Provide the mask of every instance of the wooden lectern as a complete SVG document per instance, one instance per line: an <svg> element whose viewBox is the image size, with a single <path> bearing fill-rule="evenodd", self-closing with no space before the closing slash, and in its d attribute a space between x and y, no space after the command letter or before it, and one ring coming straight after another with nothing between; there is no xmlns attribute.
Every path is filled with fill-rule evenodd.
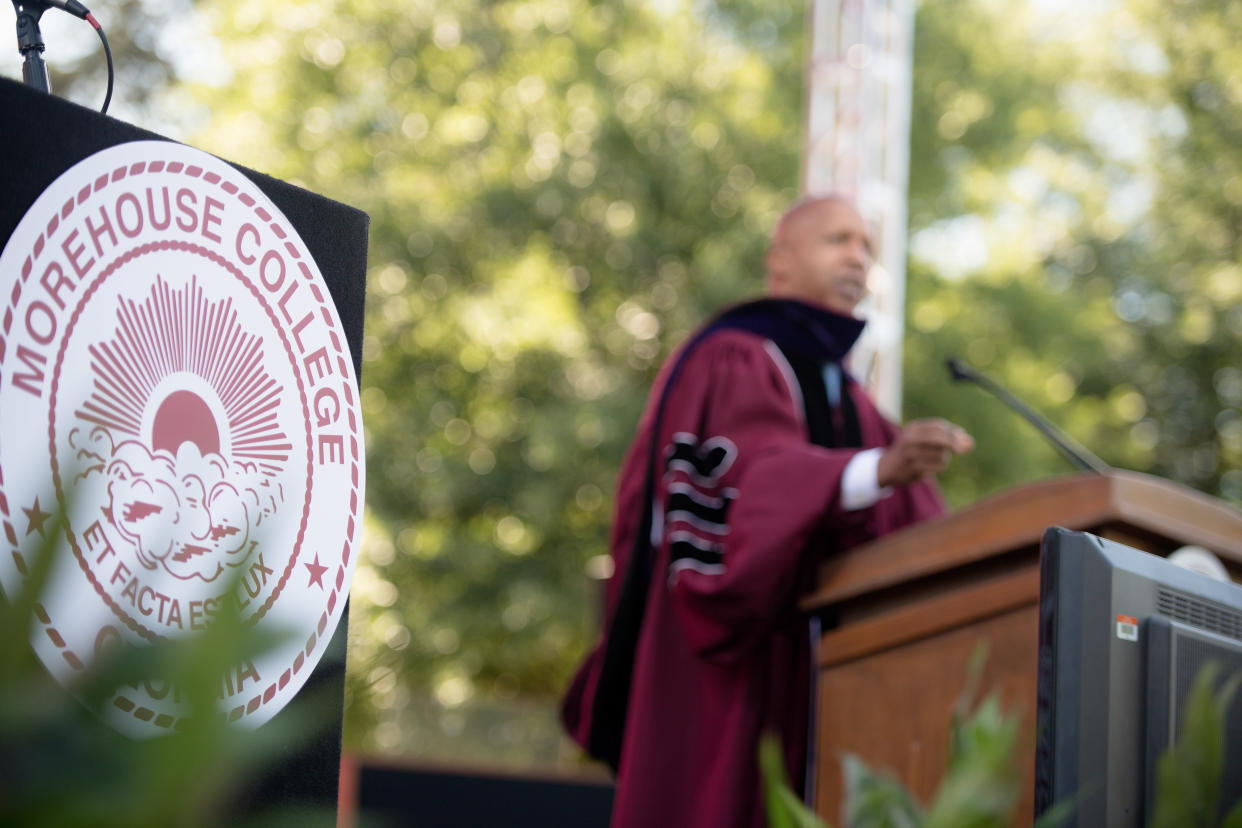
<svg viewBox="0 0 1242 828"><path fill-rule="evenodd" d="M945 773L951 711L964 686L971 654L982 641L989 646L979 694L998 691L1006 711L1019 711L1033 747L1037 669L1040 535L1054 525L1087 532L1162 556L1188 543L1216 552L1235 580L1242 580L1242 513L1202 493L1151 476L1119 471L1104 475L1075 475L1044 480L1000 493L946 517L916 526L834 557L823 566L819 587L802 605L826 619L818 650L816 810L833 824L840 824L843 789L840 756L854 752L874 768L889 770L926 803ZM1033 751L1027 751L1022 769L1024 784L1016 825L1031 825L1033 808Z"/></svg>

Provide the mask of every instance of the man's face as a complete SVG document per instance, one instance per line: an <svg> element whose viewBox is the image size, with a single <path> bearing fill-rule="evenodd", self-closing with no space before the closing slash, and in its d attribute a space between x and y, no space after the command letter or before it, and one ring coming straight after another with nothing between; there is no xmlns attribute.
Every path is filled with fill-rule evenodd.
<svg viewBox="0 0 1242 828"><path fill-rule="evenodd" d="M817 302L839 313L850 315L867 293L866 279L872 260L870 235L861 216L848 204L834 200L822 200L799 207L783 220L768 256L768 291L770 295Z"/></svg>

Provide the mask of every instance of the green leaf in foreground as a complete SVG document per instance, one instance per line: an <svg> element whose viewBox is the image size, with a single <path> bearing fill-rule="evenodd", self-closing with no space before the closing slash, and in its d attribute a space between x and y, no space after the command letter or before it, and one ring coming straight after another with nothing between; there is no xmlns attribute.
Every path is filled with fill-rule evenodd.
<svg viewBox="0 0 1242 828"><path fill-rule="evenodd" d="M779 743L771 733L762 736L759 748L759 760L769 828L828 828L825 824L803 804L790 788Z"/></svg>
<svg viewBox="0 0 1242 828"><path fill-rule="evenodd" d="M852 828L915 828L924 824L917 801L900 783L889 775L874 772L855 755L846 755L843 760L846 793L844 807L846 824Z"/></svg>
<svg viewBox="0 0 1242 828"><path fill-rule="evenodd" d="M253 808L241 805L248 785L310 740L319 737L330 722L331 700L311 686L302 691L302 699L258 730L229 726L218 706L219 679L241 659L252 658L275 644L280 636L254 628L227 601L203 634L179 641L161 640L148 645L105 648L71 688L62 688L35 658L29 643L34 608L43 592L56 555L69 554L58 532L32 560L24 588L0 602L0 745L0 825L81 825L134 828L193 827L240 823L271 824L287 815L252 813ZM135 741L118 734L94 712L105 708L119 688L146 681L163 682L178 689L185 703L184 727L163 737ZM320 814L319 824L332 824L333 813Z"/></svg>
<svg viewBox="0 0 1242 828"><path fill-rule="evenodd" d="M889 774L872 770L858 757L847 753L842 759L845 791L842 822L849 828L1008 828L1013 822L1021 786L1015 754L1022 746L1019 715L1005 715L994 693L975 706L973 701L979 686L987 650L981 646L972 658L965 685L952 714L947 773L926 810L908 790ZM800 804L786 780L778 743L768 735L759 749L770 828L819 828L826 825ZM1037 828L1056 828L1072 816L1073 803L1060 803L1038 820Z"/></svg>

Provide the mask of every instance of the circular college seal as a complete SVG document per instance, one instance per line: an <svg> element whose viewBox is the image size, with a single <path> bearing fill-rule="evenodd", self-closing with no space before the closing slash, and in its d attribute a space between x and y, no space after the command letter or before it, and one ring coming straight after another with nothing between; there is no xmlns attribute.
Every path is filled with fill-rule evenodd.
<svg viewBox="0 0 1242 828"><path fill-rule="evenodd" d="M221 676L218 698L226 718L256 726L270 719L296 694L323 653L343 611L356 558L364 478L356 379L339 318L317 266L291 224L248 178L213 156L177 144L152 141L118 145L89 157L62 174L29 209L0 257L0 520L9 554L0 555L0 584L10 596L21 593L62 514L68 550L53 561L50 579L35 608L34 648L47 669L65 684L86 668L99 649L119 639L137 643L192 636L224 609L278 632L285 643ZM106 715L122 732L139 737L171 730L185 713L166 683L122 687L106 706Z"/></svg>

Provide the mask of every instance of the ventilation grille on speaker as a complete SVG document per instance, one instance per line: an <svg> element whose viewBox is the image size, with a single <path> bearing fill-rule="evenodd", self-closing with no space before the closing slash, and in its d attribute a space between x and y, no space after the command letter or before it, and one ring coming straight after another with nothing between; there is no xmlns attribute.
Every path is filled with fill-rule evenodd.
<svg viewBox="0 0 1242 828"><path fill-rule="evenodd" d="M1184 708L1196 677L1207 662L1215 662L1219 668L1215 689L1218 693L1229 676L1242 672L1242 650L1233 649L1216 641L1196 638L1194 633L1179 631L1175 633L1176 651L1174 662L1175 718L1176 724L1175 737L1180 739L1186 725ZM1235 694L1224 716L1222 737L1224 750L1222 773L1219 790L1217 812L1224 813L1242 797L1242 700Z"/></svg>
<svg viewBox="0 0 1242 828"><path fill-rule="evenodd" d="M1242 641L1242 614L1232 609L1172 590L1166 587L1160 587L1157 596L1157 612L1165 616L1197 628Z"/></svg>

